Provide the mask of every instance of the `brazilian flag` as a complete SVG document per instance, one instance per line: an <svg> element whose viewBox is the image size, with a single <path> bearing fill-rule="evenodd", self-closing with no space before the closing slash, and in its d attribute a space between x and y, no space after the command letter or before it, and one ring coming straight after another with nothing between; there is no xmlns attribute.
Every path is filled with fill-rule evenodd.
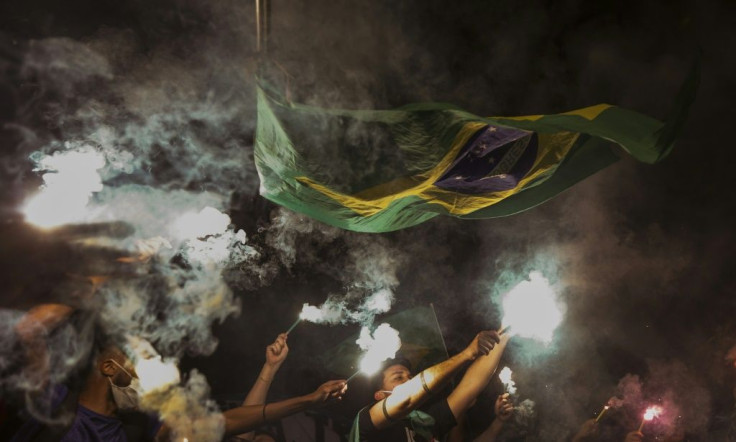
<svg viewBox="0 0 736 442"><path fill-rule="evenodd" d="M359 232L386 232L414 226L441 214L472 219L508 216L532 208L619 159L611 143L641 162L657 163L670 152L696 90L699 70L695 67L683 86L667 123L613 105L601 104L560 114L513 117L480 117L448 104L430 103L408 105L394 110L353 110L327 109L290 102L265 82L260 83L257 93L258 118L255 141L255 161L261 182L260 195L276 203L334 226Z"/></svg>

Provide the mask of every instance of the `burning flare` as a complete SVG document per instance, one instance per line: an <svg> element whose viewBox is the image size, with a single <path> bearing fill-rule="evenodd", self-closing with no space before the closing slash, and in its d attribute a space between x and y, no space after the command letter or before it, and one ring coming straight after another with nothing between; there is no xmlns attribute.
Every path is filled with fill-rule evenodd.
<svg viewBox="0 0 736 442"><path fill-rule="evenodd" d="M656 406L651 406L647 408L644 414L638 431L641 432L643 427L645 423L654 419L655 418L660 416L663 410L662 407L654 405Z"/></svg>
<svg viewBox="0 0 736 442"><path fill-rule="evenodd" d="M515 383L512 379L512 372L510 368L504 367L499 374L499 378L503 384L506 390L510 395L514 395L516 392L516 388Z"/></svg>
<svg viewBox="0 0 736 442"><path fill-rule="evenodd" d="M175 359L163 360L147 340L130 336L128 338L128 346L134 355L135 364L135 371L138 376L143 393L147 394L154 391L165 388L171 385L179 384L180 380L180 374Z"/></svg>
<svg viewBox="0 0 736 442"><path fill-rule="evenodd" d="M546 278L539 272L534 271L529 274L529 280L521 282L503 296L504 326L509 328L509 332L519 336L538 340L546 344L551 342L554 331L562 321L562 312L557 303L557 295Z"/></svg>
<svg viewBox="0 0 736 442"><path fill-rule="evenodd" d="M87 206L93 193L101 191L103 187L102 180L98 171L106 165L104 156L90 147L78 148L80 149L57 152L52 155L45 155L36 161L36 167L33 171L41 171L44 183L39 192L28 201L23 210L27 221L37 226L46 228L59 226L65 224L82 222L93 216Z"/></svg>
<svg viewBox="0 0 736 442"><path fill-rule="evenodd" d="M662 407L657 406L653 406L648 408L647 408L643 416L643 420L649 421L653 420L655 418L660 416L662 412Z"/></svg>
<svg viewBox="0 0 736 442"><path fill-rule="evenodd" d="M398 350L401 346L401 342L398 331L394 329L387 323L383 323L377 327L372 335L368 327L364 326L361 330L360 336L356 342L365 352L360 364L360 370L367 375L371 375L378 371L382 364L386 359L393 358Z"/></svg>
<svg viewBox="0 0 736 442"><path fill-rule="evenodd" d="M306 303L303 306L302 312L300 314L300 319L315 323L322 323L337 324L342 320L345 314L345 306L339 303L325 302L322 306L318 307L310 305Z"/></svg>

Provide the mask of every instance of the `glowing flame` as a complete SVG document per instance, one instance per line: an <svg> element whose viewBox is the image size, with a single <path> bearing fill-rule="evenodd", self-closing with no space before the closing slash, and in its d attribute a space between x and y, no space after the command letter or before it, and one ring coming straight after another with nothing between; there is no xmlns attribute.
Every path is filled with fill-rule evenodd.
<svg viewBox="0 0 736 442"><path fill-rule="evenodd" d="M41 227L53 227L65 224L80 222L89 218L93 215L87 206L93 193L101 191L103 187L101 177L97 171L106 165L104 156L91 148L82 149L59 152L49 156L45 156L38 160L35 171L45 171L43 178L44 183L39 193L30 199L26 204L23 210L27 221Z"/></svg>
<svg viewBox="0 0 736 442"><path fill-rule="evenodd" d="M175 360L162 360L161 356L156 356L149 359L139 359L134 366L139 377L141 387L144 393L146 393L169 386L169 385L178 384L180 380L180 375Z"/></svg>
<svg viewBox="0 0 736 442"><path fill-rule="evenodd" d="M305 303L299 317L303 320L306 320L312 322L317 322L322 318L322 313L320 309L314 306L308 305L310 304Z"/></svg>
<svg viewBox="0 0 736 442"><path fill-rule="evenodd" d="M178 238L184 240L202 238L212 235L216 235L225 233L231 221L229 216L220 212L216 209L208 206L203 209L198 213L189 212L183 215L174 223L174 232Z"/></svg>
<svg viewBox="0 0 736 442"><path fill-rule="evenodd" d="M321 307L316 307L305 303L300 314L300 319L315 323L321 323L325 322L333 324L338 323L343 317L344 313L343 306L340 304L326 302Z"/></svg>
<svg viewBox="0 0 736 442"><path fill-rule="evenodd" d="M129 347L135 355L135 371L138 376L141 388L144 394L176 384L180 383L180 374L175 359L171 359L163 360L150 343L143 339L130 336L128 338Z"/></svg>
<svg viewBox="0 0 736 442"><path fill-rule="evenodd" d="M378 371L382 364L386 359L393 358L398 350L401 346L401 342L398 331L394 329L387 323L383 323L377 327L371 335L369 328L364 326L361 330L360 336L356 343L366 352L363 357L360 364L360 369L366 374L370 375Z"/></svg>
<svg viewBox="0 0 736 442"><path fill-rule="evenodd" d="M528 280L520 283L503 296L504 317L503 322L504 326L510 326L510 332L519 336L538 340L547 344L551 342L555 330L562 320L562 312L557 304L557 295L546 278L540 272L531 272Z"/></svg>
<svg viewBox="0 0 736 442"><path fill-rule="evenodd" d="M499 374L499 378L505 387L507 392L512 395L516 393L515 383L512 379L512 372L510 368L504 367Z"/></svg>
<svg viewBox="0 0 736 442"><path fill-rule="evenodd" d="M652 406L647 408L642 418L646 421L650 421L655 418L660 416L663 410L662 407L658 406Z"/></svg>

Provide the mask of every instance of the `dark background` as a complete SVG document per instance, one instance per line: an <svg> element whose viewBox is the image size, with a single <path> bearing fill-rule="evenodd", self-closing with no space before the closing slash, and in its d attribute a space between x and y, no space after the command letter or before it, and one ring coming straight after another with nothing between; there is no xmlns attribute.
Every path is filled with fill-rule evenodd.
<svg viewBox="0 0 736 442"><path fill-rule="evenodd" d="M387 108L417 101L447 101L482 115L517 115L561 112L598 103L612 103L663 119L697 52L701 51L702 81L676 150L660 165L641 165L627 158L546 204L511 218L468 222L443 217L408 230L376 236L334 230L280 210L257 195L258 183L251 156L254 125L255 22L252 1L30 1L0 4L0 212L2 219L4 310L21 311L36 303L67 298L61 282L77 269L93 267L100 250L88 251L24 226L18 207L41 184L28 157L33 151L49 151L54 142L83 138L102 125L121 129L163 115L172 116L135 145L146 166L107 185L135 182L157 189L207 190L223 196L236 227L244 229L261 258L229 267L225 277L241 304L241 313L213 326L219 345L210 356L187 350L181 367L205 373L215 399L244 397L262 364L264 348L295 319L303 302L320 304L328 294L355 294L365 280L395 290L394 312L432 302L450 351L458 351L481 329L499 325L493 296L533 269L542 269L559 284L567 311L552 348L542 351L522 341L508 348L505 362L517 373L520 396L537 402L530 440L562 440L601 407L628 373L640 376L646 401L676 404L680 412L652 430L673 440L714 440L733 408L734 368L726 356L734 341L735 261L732 120L736 7L732 2L538 1L272 1L268 54L288 72L294 100L330 107ZM337 326L302 324L290 338L291 353L272 389L272 398L303 394L334 374L326 372L317 356L359 330L357 325ZM329 410L344 421L370 396L364 380L356 380L344 406ZM612 414L609 433L635 426L641 402ZM79 112L95 102L95 118ZM204 165L192 158L216 158ZM203 117L201 103L212 103Z"/></svg>

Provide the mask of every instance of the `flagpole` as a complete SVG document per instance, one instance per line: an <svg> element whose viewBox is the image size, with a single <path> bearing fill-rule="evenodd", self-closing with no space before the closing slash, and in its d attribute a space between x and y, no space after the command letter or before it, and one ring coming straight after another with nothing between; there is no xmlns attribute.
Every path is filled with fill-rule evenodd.
<svg viewBox="0 0 736 442"><path fill-rule="evenodd" d="M261 26L261 0L254 0L255 7L256 25L256 51L259 55L261 51L261 31L262 33Z"/></svg>
<svg viewBox="0 0 736 442"><path fill-rule="evenodd" d="M268 39L270 32L270 28L269 19L271 11L270 10L270 0L254 0L255 5L256 25L256 52L260 55L265 55L268 49Z"/></svg>

